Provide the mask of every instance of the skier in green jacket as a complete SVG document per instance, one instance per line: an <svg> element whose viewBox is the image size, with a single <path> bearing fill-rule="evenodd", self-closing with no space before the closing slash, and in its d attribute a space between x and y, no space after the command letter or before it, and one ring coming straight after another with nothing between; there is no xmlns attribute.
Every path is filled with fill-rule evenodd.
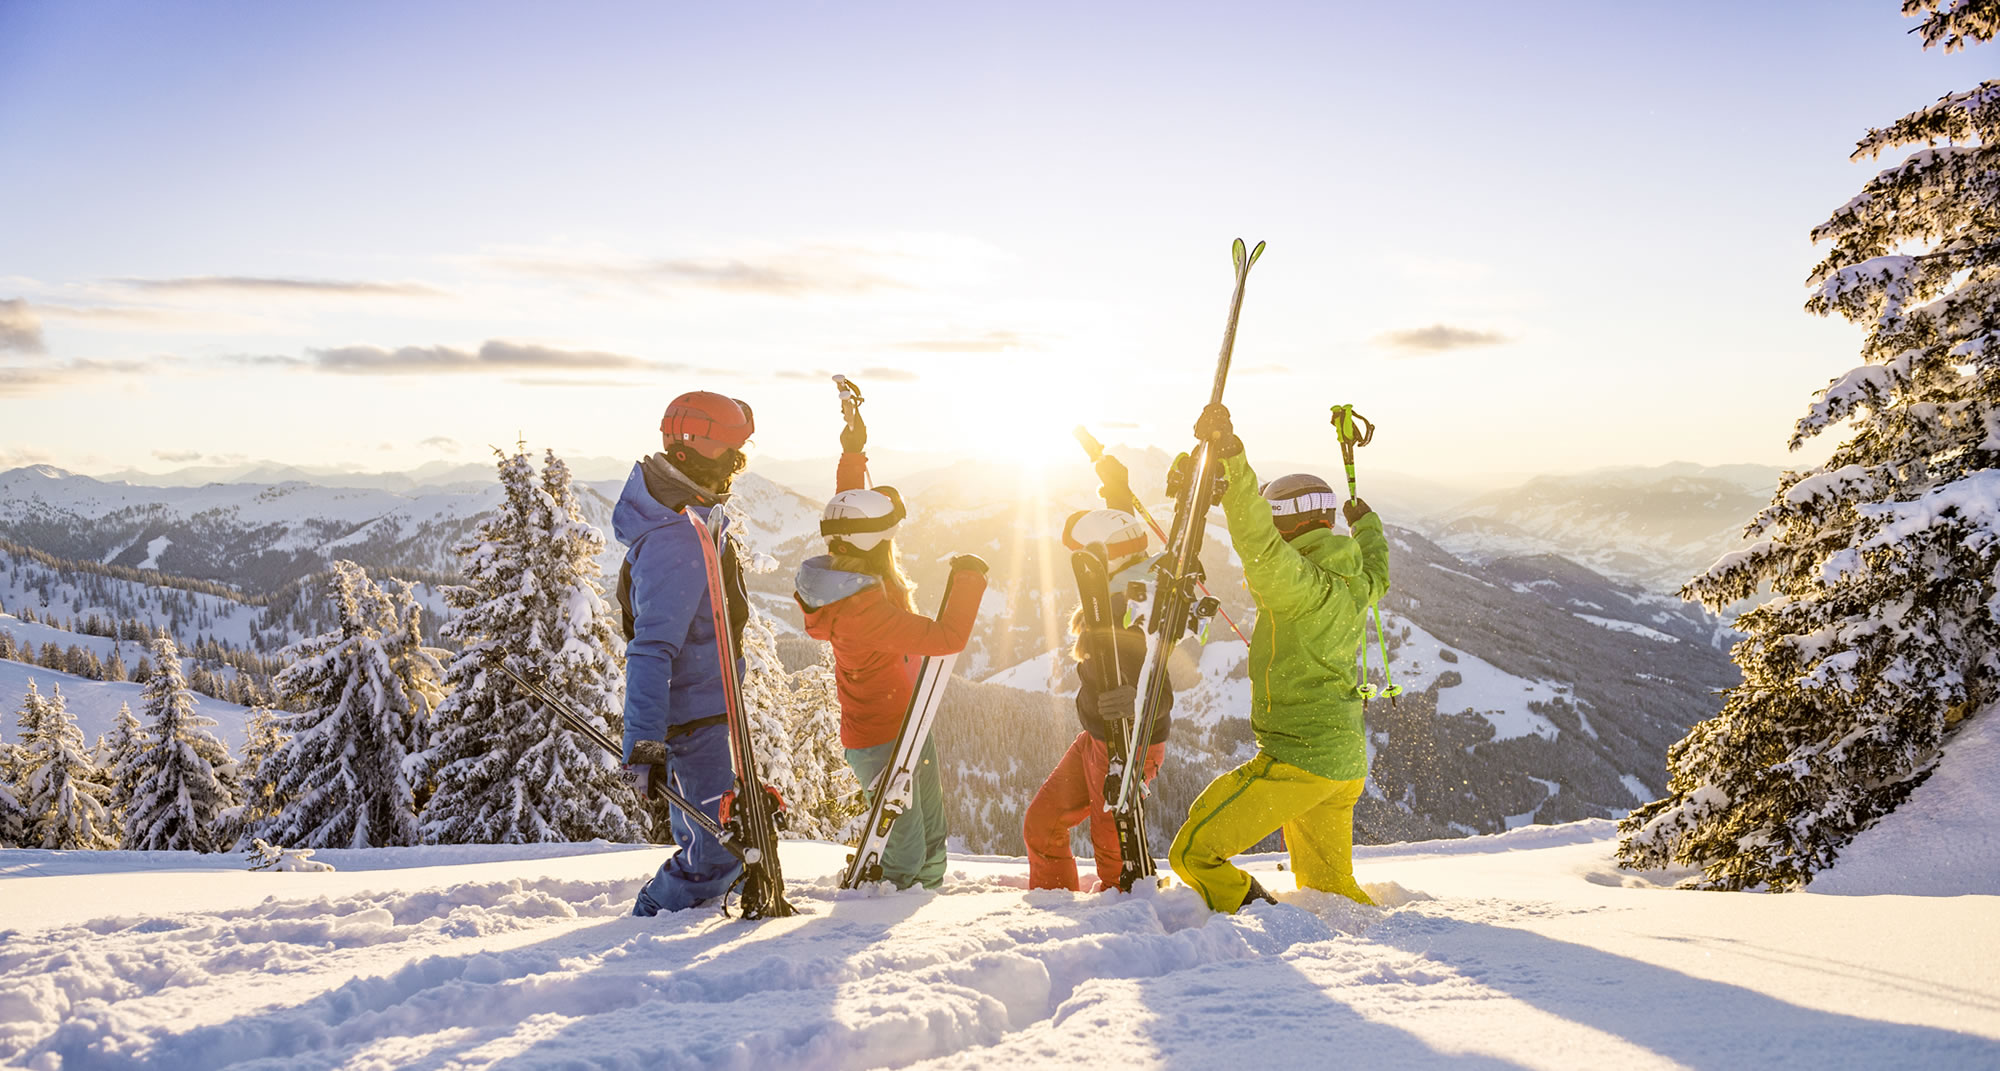
<svg viewBox="0 0 2000 1071"><path fill-rule="evenodd" d="M1228 486L1221 499L1232 541L1258 612L1250 646L1251 722L1260 751L1250 761L1216 779L1195 801L1170 850L1171 867L1216 910L1234 912L1250 899L1272 899L1256 880L1228 860L1281 827L1299 885L1373 903L1352 877L1352 811L1368 775L1362 697L1357 688L1356 653L1363 637L1364 613L1388 588L1387 545L1381 521L1358 496L1343 504L1323 479L1302 474L1280 477L1260 488L1224 406L1206 408L1194 430L1221 457ZM1352 536L1334 532L1335 509L1344 514Z"/></svg>

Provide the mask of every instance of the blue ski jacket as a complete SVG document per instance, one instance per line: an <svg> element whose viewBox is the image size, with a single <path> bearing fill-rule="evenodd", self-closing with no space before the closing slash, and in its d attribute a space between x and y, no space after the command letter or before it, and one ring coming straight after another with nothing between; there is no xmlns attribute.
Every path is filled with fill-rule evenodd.
<svg viewBox="0 0 2000 1071"><path fill-rule="evenodd" d="M614 534L627 548L618 590L628 640L623 747L628 760L638 740L665 740L677 728L696 722L714 723L727 714L706 566L699 536L680 509L691 509L716 531L722 532L722 561L726 603L733 632L731 652L740 651L740 633L748 613L734 541L728 534L727 514L714 508L726 499L692 486L658 455L636 464L611 515ZM735 659L740 680L743 660Z"/></svg>

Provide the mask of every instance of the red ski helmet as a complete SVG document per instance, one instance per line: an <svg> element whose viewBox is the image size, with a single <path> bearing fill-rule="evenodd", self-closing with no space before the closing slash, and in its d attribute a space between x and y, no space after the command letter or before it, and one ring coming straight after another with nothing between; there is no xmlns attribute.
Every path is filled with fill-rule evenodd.
<svg viewBox="0 0 2000 1071"><path fill-rule="evenodd" d="M668 404L659 429L670 438L703 438L720 442L732 448L740 449L754 433L755 427L751 407L745 402L708 391L695 391L682 394Z"/></svg>

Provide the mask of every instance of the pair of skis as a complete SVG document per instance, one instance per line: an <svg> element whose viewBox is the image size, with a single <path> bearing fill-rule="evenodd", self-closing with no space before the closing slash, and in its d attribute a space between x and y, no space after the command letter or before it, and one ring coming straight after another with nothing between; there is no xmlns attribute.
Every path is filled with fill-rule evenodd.
<svg viewBox="0 0 2000 1071"><path fill-rule="evenodd" d="M956 654L924 657L889 761L872 785L861 837L841 879L841 887L849 889L884 880L882 859L893 824L908 811L914 799L915 779L925 745L941 708L941 702L957 658ZM859 420L859 409L865 400L858 386L844 375L832 375L847 426L852 429ZM941 605L949 605L952 581L948 578Z"/></svg>
<svg viewBox="0 0 2000 1071"><path fill-rule="evenodd" d="M924 656L889 762L872 785L871 802L861 836L840 885L849 889L884 880L882 859L893 824L909 810L914 798L915 779L925 745L940 712L942 699L958 655ZM948 578L941 605L949 605L952 581Z"/></svg>
<svg viewBox="0 0 2000 1071"><path fill-rule="evenodd" d="M1181 639L1219 609L1219 602L1200 591L1204 576L1199 557L1209 510L1215 501L1221 466L1210 442L1202 441L1191 452L1187 481L1176 491L1173 523L1165 539L1165 551L1156 561L1146 623L1147 653L1136 678L1135 716L1122 724L1114 723L1107 745L1111 756L1103 795L1118 831L1122 857L1120 888L1128 891L1138 880L1155 877L1157 868L1145 836L1143 806L1145 757L1159 716L1171 697L1167 665ZM1235 282L1209 403L1221 403L1229 369L1249 270L1265 250L1263 241L1250 250L1239 238L1232 245ZM1100 611L1111 625L1108 578L1090 580L1094 590L1086 593L1087 551L1073 558L1087 625L1098 590L1103 592ZM1105 644L1115 647L1115 635L1107 629L1099 632ZM1117 666L1114 649L1102 666Z"/></svg>

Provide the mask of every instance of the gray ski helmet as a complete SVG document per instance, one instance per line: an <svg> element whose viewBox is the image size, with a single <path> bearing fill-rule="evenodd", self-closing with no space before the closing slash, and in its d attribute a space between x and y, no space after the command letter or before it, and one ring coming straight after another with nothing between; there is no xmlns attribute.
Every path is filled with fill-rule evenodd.
<svg viewBox="0 0 2000 1071"><path fill-rule="evenodd" d="M1321 523L1331 528L1341 500L1326 481L1314 475L1303 473L1295 473L1275 478L1262 486L1261 493L1271 506L1274 522L1282 534L1289 538Z"/></svg>

